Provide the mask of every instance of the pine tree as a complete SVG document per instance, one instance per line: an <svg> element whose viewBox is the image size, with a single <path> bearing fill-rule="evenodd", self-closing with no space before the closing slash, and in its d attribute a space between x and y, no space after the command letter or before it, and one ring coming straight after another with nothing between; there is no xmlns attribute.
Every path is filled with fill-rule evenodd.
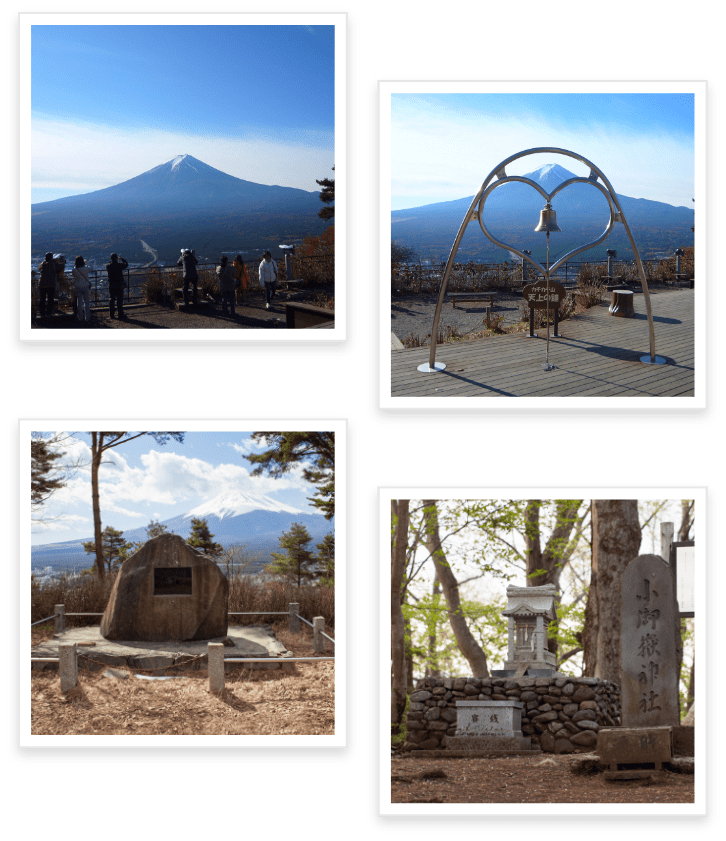
<svg viewBox="0 0 726 841"><path fill-rule="evenodd" d="M192 530L190 536L186 539L187 544L207 555L214 557L221 555L223 551L223 547L219 544L212 541L214 536L210 531L206 518L192 518L191 521Z"/></svg>
<svg viewBox="0 0 726 841"><path fill-rule="evenodd" d="M279 538L280 547L285 550L285 553L271 553L275 561L264 569L272 574L282 576L297 582L297 586L300 587L303 579L309 580L314 576L314 572L311 568L315 563L317 559L307 547L312 538L305 526L299 523L293 523L289 532L284 532Z"/></svg>
<svg viewBox="0 0 726 841"><path fill-rule="evenodd" d="M168 533L168 529L165 525L158 522L159 521L152 520L146 528L147 540L152 539L162 534Z"/></svg>
<svg viewBox="0 0 726 841"><path fill-rule="evenodd" d="M333 519L335 507L335 438L333 432L301 431L290 431L286 432L253 432L251 437L254 442L263 441L271 447L263 453L244 456L252 463L257 465L251 475L259 475L265 472L276 478L287 472L296 464L303 463L303 479L317 486L314 498L310 499L316 508L321 509L327 519Z"/></svg>
<svg viewBox="0 0 726 841"><path fill-rule="evenodd" d="M102 562L104 566L109 572L119 567L124 560L129 556L129 550L133 548L133 544L129 544L124 540L122 531L109 526L102 531L102 543L103 551ZM83 542L83 547L86 553L92 554L96 555L96 545L95 541ZM98 567L98 557L96 563Z"/></svg>
<svg viewBox="0 0 726 841"><path fill-rule="evenodd" d="M333 533L327 533L324 538L323 541L316 546L318 552L316 560L320 583L326 586L334 586L335 558L335 538Z"/></svg>
<svg viewBox="0 0 726 841"><path fill-rule="evenodd" d="M335 198L335 179L326 178L319 180L315 182L323 188L320 193L320 201L331 206L322 208L317 215L325 221L334 217L334 207L333 203ZM336 169L333 166L333 171Z"/></svg>

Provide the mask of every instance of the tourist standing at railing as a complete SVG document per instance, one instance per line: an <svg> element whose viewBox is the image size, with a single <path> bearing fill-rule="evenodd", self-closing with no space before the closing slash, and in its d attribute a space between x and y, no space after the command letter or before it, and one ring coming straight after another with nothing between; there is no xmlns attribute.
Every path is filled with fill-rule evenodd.
<svg viewBox="0 0 726 841"><path fill-rule="evenodd" d="M266 308L270 309L270 304L275 294L275 289L278 277L277 264L271 257L271 252L265 251L261 262L259 266L259 278L261 286L265 289L266 304Z"/></svg>
<svg viewBox="0 0 726 841"><path fill-rule="evenodd" d="M123 296L125 284L123 272L128 266L128 262L123 258L114 253L110 257L111 262L106 265L108 280L110 303L110 318L114 319L115 315L116 303L118 306L118 319L124 319L125 317L123 310Z"/></svg>
<svg viewBox="0 0 726 841"><path fill-rule="evenodd" d="M75 265L72 271L75 284L75 289L77 301L77 311L76 316L79 321L86 324L90 323L90 300L89 296L90 288L89 269L85 264L85 259L80 255L75 258Z"/></svg>
<svg viewBox="0 0 726 841"><path fill-rule="evenodd" d="M189 287L190 281L193 285L193 304L196 305L198 300L198 273L196 267L198 263L194 250L186 249L181 249L181 256L177 262L177 266L183 266L183 289L184 305L187 306L189 302L188 297Z"/></svg>
<svg viewBox="0 0 726 841"><path fill-rule="evenodd" d="M216 268L216 273L218 277L221 295L222 295L222 313L227 314L229 308L231 316L235 316L235 295L236 275L234 267L228 263L228 259L226 255L222 255L220 259L220 264Z"/></svg>
<svg viewBox="0 0 726 841"><path fill-rule="evenodd" d="M236 288L240 289L241 304L247 304L247 294L249 282L249 276L241 255L237 255L233 263L236 275Z"/></svg>
<svg viewBox="0 0 726 841"><path fill-rule="evenodd" d="M45 256L45 260L39 265L39 291L40 295L39 302L39 313L41 318L52 314L53 310L56 279L56 269L52 252L48 252Z"/></svg>

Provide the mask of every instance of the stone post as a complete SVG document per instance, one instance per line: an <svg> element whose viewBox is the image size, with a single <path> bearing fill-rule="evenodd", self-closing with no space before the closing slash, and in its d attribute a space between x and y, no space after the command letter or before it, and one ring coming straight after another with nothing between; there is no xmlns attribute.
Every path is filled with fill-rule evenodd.
<svg viewBox="0 0 726 841"><path fill-rule="evenodd" d="M61 687L61 691L64 692L74 688L78 683L77 644L59 644L59 672Z"/></svg>
<svg viewBox="0 0 726 841"><path fill-rule="evenodd" d="M515 647L516 643L515 632L515 621L513 616L508 616L508 660L513 661L515 660Z"/></svg>
<svg viewBox="0 0 726 841"><path fill-rule="evenodd" d="M663 560L668 564L670 564L670 552L673 541L674 533L674 523L662 522L660 525L661 547L660 553Z"/></svg>
<svg viewBox="0 0 726 841"><path fill-rule="evenodd" d="M65 629L65 608L63 604L55 605L55 633L62 633Z"/></svg>
<svg viewBox="0 0 726 841"><path fill-rule="evenodd" d="M209 685L209 692L218 693L223 691L225 687L224 662L224 647L223 643L208 643L208 663Z"/></svg>
<svg viewBox="0 0 726 841"><path fill-rule="evenodd" d="M325 643L324 638L322 635L324 631L324 617L313 617L313 649L315 653L324 653Z"/></svg>
<svg viewBox="0 0 726 841"><path fill-rule="evenodd" d="M538 662L544 662L544 619L542 615L536 615L535 652L535 660Z"/></svg>
<svg viewBox="0 0 726 841"><path fill-rule="evenodd" d="M300 631L298 618L299 610L299 603L289 603L289 631L296 634Z"/></svg>

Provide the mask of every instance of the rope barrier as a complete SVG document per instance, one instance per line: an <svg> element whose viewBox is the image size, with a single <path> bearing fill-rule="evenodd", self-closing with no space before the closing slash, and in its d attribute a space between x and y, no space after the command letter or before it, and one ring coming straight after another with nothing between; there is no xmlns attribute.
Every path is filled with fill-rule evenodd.
<svg viewBox="0 0 726 841"><path fill-rule="evenodd" d="M299 619L312 628L314 628L314 625L307 620L305 619L301 616L297 614L296 615L298 619Z"/></svg>
<svg viewBox="0 0 726 841"><path fill-rule="evenodd" d="M177 662L167 666L162 666L154 668L143 668L129 665L128 663L115 665L94 660L86 655L78 651L77 656L97 665L107 668L121 667L126 666L134 671L143 672L152 672L161 671L173 668L180 668L187 665L192 662L199 660L207 656L207 654L191 656L188 660Z"/></svg>
<svg viewBox="0 0 726 841"><path fill-rule="evenodd" d="M332 643L335 644L335 640L323 632L321 632L322 636L324 637Z"/></svg>
<svg viewBox="0 0 726 841"><path fill-rule="evenodd" d="M57 614L54 614L47 618L48 619L39 620L36 622L31 623L31 627L38 624L49 621L53 619L54 619Z"/></svg>

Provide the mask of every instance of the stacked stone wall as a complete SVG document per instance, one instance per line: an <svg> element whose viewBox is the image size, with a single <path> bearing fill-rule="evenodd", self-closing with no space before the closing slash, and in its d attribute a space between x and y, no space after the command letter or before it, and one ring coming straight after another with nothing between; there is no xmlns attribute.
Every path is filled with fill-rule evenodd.
<svg viewBox="0 0 726 841"><path fill-rule="evenodd" d="M597 740L597 733L601 726L620 726L620 689L616 684L594 678L547 677L543 678L429 678L419 681L409 700L405 748L412 750L428 750L445 748L448 738L455 735L457 719L456 700L513 700L522 702L522 731L546 752L563 753L591 751Z"/></svg>

